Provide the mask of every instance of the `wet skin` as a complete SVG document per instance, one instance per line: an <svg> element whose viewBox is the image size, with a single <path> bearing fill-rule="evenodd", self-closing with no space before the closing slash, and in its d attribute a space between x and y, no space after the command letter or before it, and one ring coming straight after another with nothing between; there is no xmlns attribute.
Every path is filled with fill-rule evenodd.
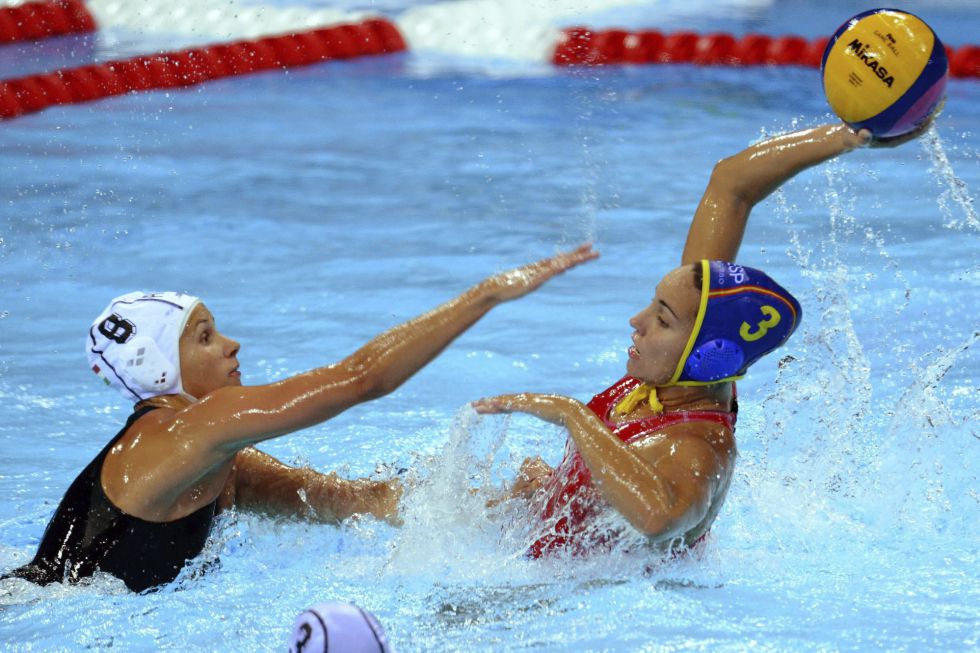
<svg viewBox="0 0 980 653"><path fill-rule="evenodd" d="M180 340L180 364L185 395L165 395L140 403L157 408L138 419L107 455L101 474L103 489L114 504L132 516L158 522L177 520L218 499L220 508L234 506L334 523L359 512L394 521L402 486L396 481L347 480L308 469L294 469L252 448L253 444L318 424L355 405L388 394L413 375L492 308L530 293L558 274L599 257L589 244L491 277L435 309L377 336L352 354L338 362L264 386L242 386L238 361L239 343L219 332L208 307L199 304L191 313Z"/></svg>
<svg viewBox="0 0 980 653"><path fill-rule="evenodd" d="M861 146L893 147L916 138L928 128L928 123L914 133L887 141L875 141L867 130L855 131L845 125L829 125L775 136L717 163L693 218L681 256L682 267L669 272L658 285L653 302L630 320L633 331L626 373L654 386L666 412L701 410L730 411L732 391L730 383L696 387L664 386L673 376L694 325L700 291L695 287L691 265L702 259L735 261L752 207L799 172ZM709 528L725 498L734 467L735 439L729 428L707 421L688 422L661 429L628 444L619 440L604 423L580 402L562 396L524 393L504 395L475 402L474 407L481 413L524 412L566 427L603 498L657 546L679 536L690 544ZM539 458L528 458L524 463L509 497L528 499L543 488L554 472ZM654 414L645 401L628 414L613 417L614 423L639 419Z"/></svg>

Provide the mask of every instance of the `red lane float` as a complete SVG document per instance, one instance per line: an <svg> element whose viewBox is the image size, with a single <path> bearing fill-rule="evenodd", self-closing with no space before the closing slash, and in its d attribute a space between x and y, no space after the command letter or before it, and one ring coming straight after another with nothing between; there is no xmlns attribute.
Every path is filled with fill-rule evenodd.
<svg viewBox="0 0 980 653"><path fill-rule="evenodd" d="M0 9L0 44L20 41L35 40L70 34L86 33L96 31L96 22L81 0L43 0Z"/></svg>
<svg viewBox="0 0 980 653"><path fill-rule="evenodd" d="M53 105L85 102L136 91L192 86L209 80L278 68L282 69L336 59L345 59L404 51L407 47L397 28L386 20L377 19L363 22L247 41L239 41L96 64L14 79L0 81L0 118L9 118L42 110Z"/></svg>
<svg viewBox="0 0 980 653"><path fill-rule="evenodd" d="M296 33L206 46L62 70L15 79L0 80L0 119L36 112L53 105L86 102L129 92L190 86L213 79L273 69L301 66L323 61L404 51L407 44L396 26L385 19L378 19ZM819 67L827 38L808 40L796 36L772 37L753 33L739 38L723 33L701 35L687 30L666 34L653 30L630 32L615 29L599 31L581 27L564 30L551 58L555 65L585 65L679 63L706 65L794 65ZM95 30L95 22L79 0L33 2L0 11L0 42ZM957 49L947 48L952 77L980 78L980 46L964 46Z"/></svg>
<svg viewBox="0 0 980 653"><path fill-rule="evenodd" d="M665 34L655 30L632 32L617 29L597 31L582 27L564 29L552 57L552 63L559 65L599 65L622 64L686 63L702 65L792 65L819 67L828 38L809 40L795 36L772 37L759 34L749 34L737 39L730 34L716 33L702 35L686 31ZM957 49L947 48L951 76L963 78L980 78L980 46L964 46Z"/></svg>

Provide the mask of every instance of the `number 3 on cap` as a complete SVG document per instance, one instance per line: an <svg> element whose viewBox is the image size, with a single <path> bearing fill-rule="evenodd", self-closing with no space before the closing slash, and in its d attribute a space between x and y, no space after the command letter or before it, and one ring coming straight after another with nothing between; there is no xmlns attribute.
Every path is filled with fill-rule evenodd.
<svg viewBox="0 0 980 653"><path fill-rule="evenodd" d="M758 330L752 331L749 323L743 321L740 328L739 333L743 340L750 342L758 340L765 336L769 329L778 325L781 320L781 315L775 308L769 305L763 305L760 309L766 319L760 321L756 326Z"/></svg>

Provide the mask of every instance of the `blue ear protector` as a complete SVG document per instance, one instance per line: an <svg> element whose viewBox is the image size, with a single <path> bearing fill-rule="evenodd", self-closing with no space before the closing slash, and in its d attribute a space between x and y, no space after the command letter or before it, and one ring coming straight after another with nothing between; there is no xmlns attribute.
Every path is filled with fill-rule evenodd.
<svg viewBox="0 0 980 653"><path fill-rule="evenodd" d="M701 260L701 294L697 317L685 350L668 385L702 385L734 380L744 375L746 368L763 356L783 344L795 330L801 315L800 305L794 297L764 273L756 269L728 262Z"/></svg>
<svg viewBox="0 0 980 653"><path fill-rule="evenodd" d="M745 355L743 349L733 341L722 338L706 341L692 351L684 367L684 377L706 381L721 379L735 375L741 370L745 361Z"/></svg>

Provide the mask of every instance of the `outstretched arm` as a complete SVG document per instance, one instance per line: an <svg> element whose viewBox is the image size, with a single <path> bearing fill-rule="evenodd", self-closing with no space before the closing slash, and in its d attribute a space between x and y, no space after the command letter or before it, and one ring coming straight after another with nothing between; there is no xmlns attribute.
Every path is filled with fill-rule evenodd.
<svg viewBox="0 0 980 653"><path fill-rule="evenodd" d="M918 137L931 126L929 121L909 134L875 141L868 130L856 131L843 124L828 125L777 136L754 145L716 164L705 192L695 213L682 254L682 265L705 259L735 261L750 212L755 205L801 171L856 148L868 145L875 147L895 147Z"/></svg>
<svg viewBox="0 0 980 653"><path fill-rule="evenodd" d="M629 446L616 437L603 422L582 403L570 398L555 395L519 394L485 399L474 403L475 410L482 413L524 412L566 427L603 498L621 513L636 529L650 537L660 540L681 535L701 522L707 514L716 491L724 462L702 438L671 437L666 456L659 447Z"/></svg>
<svg viewBox="0 0 980 653"><path fill-rule="evenodd" d="M136 502L160 504L167 508L188 489L222 465L228 465L237 452L252 444L325 421L352 406L390 392L402 384L494 306L529 293L558 274L599 256L588 244L574 250L491 277L435 309L379 335L342 361L267 385L247 387L237 386L222 387L183 409L152 410L133 426L135 446L126 450L124 464L130 477L143 478Z"/></svg>
<svg viewBox="0 0 980 653"><path fill-rule="evenodd" d="M213 443L214 447L230 454L245 446L319 423L354 405L392 392L437 355L457 337L495 306L527 294L566 270L598 256L588 244L575 250L491 277L433 310L377 336L350 356L339 362L265 386L221 388L184 410L177 421L177 428L184 429L195 438Z"/></svg>
<svg viewBox="0 0 980 653"><path fill-rule="evenodd" d="M241 451L235 456L234 465L221 500L222 509L233 506L274 516L294 517L329 523L337 523L355 514L370 514L379 519L384 519L397 524L397 506L403 489L397 481L348 480L340 478L335 474L322 474L308 468L295 468L286 465L269 455L250 447Z"/></svg>

